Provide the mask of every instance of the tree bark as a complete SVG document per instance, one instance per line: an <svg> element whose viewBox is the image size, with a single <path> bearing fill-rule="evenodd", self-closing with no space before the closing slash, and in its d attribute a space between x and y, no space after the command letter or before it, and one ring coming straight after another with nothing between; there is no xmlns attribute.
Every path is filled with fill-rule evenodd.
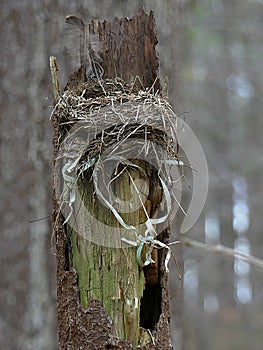
<svg viewBox="0 0 263 350"><path fill-rule="evenodd" d="M129 248L124 244L118 249L95 244L80 236L67 225L63 224L64 220L60 212L60 208L55 190L58 186L59 178L57 163L54 161L53 196L54 209L53 220L57 252L57 282L59 349L131 349L139 347L146 349L172 349L170 344L168 287L165 263L166 251L162 249L154 251L155 263L143 269L139 266L136 256L137 247ZM144 87L154 87L155 91L160 89L158 77L158 60L155 49L157 42L153 13L147 14L141 9L138 14L131 19L115 19L111 22L92 21L87 29L99 45L100 66L104 70L103 79L121 78L126 82L136 81ZM124 218L130 224L135 226L158 207L160 200L160 186L156 177L140 162L139 166L144 168L151 193L144 193L150 199L147 214L140 210L132 214L128 213ZM94 195L94 188L84 181L81 185L86 205L92 207L97 217L113 226L118 224L112 213L101 206ZM142 175L139 170L129 169L119 173L115 186L116 195L127 201L132 194L131 182L140 179ZM56 160L61 143L63 132L59 114L53 114L54 130L54 159ZM83 66L69 77L66 89L74 89L88 77L83 74ZM87 235L96 233L97 226L85 221L83 229ZM169 229L162 232L162 242L167 243L169 236ZM105 233L105 242L109 232Z"/></svg>

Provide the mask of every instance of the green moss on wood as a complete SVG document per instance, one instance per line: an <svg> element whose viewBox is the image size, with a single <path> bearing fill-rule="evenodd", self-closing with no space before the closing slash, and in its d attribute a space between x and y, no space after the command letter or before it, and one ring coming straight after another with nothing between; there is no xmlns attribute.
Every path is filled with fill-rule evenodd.
<svg viewBox="0 0 263 350"><path fill-rule="evenodd" d="M140 299L142 298L145 282L144 274L142 270L139 266L136 257L136 247L131 247L124 243L121 248L113 248L107 247L110 240L115 239L119 242L120 238L124 231L123 230L110 210L106 208L94 194L94 188L91 181L88 179L81 181L82 190L81 188L82 198L76 199L74 206L74 212L77 223L77 232L69 228L72 250L72 257L71 266L76 268L78 274L80 297L81 304L85 307L88 307L90 298L99 300L113 321L114 327L118 337L124 339L131 340L134 346L137 346L140 332ZM131 201L135 207L141 208L137 191L140 190L141 199L145 202L148 194L147 185L145 188L145 178L140 189L140 181L134 188L134 181L143 175L138 169L129 169L121 174L115 182L115 196L124 200ZM128 213L121 213L122 217L127 224L136 226L146 221L146 213L141 209ZM88 212L97 218L86 216L78 212L78 201L84 200ZM101 235L103 240L102 245L94 243L94 239L97 235ZM134 233L127 232L129 239L135 239ZM119 234L116 234L116 230L119 230Z"/></svg>

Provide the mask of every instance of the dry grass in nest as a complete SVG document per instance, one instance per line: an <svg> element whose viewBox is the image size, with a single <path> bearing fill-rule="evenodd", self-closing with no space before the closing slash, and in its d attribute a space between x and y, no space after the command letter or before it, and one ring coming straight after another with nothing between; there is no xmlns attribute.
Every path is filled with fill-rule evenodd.
<svg viewBox="0 0 263 350"><path fill-rule="evenodd" d="M114 80L96 81L91 81L79 85L74 89L65 91L55 107L52 114L56 117L60 125L62 141L61 144L60 154L72 161L82 158L82 164L84 159L90 160L95 157L99 157L108 147L116 145L116 149L125 140L131 138L135 138L143 140L142 147L147 148L146 144L149 140L158 145L174 159L177 159L176 125L177 118L170 105L166 99L151 90L139 90L135 84L128 84L119 79ZM85 138L83 135L85 130Z"/></svg>

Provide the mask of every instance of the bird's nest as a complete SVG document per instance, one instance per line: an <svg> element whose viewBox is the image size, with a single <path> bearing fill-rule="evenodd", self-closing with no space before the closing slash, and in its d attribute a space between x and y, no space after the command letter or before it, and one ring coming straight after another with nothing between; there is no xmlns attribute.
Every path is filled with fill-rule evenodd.
<svg viewBox="0 0 263 350"><path fill-rule="evenodd" d="M118 151L125 140L132 139L141 140L140 144L145 152L149 151L148 141L160 146L164 150L166 155L169 154L173 159L178 160L178 147L176 139L177 118L166 98L152 90L140 90L133 84L128 84L119 79L114 80L96 81L92 81L78 85L75 89L65 91L53 110L52 116L55 115L60 124L61 136L63 140L60 145L60 155L73 161L81 160L77 167L83 167L83 162L99 157L107 148L112 147ZM166 159L158 159L161 162ZM128 150L123 149L124 153Z"/></svg>
<svg viewBox="0 0 263 350"><path fill-rule="evenodd" d="M144 161L154 167L159 177L159 182L165 198L167 208L171 210L171 197L169 190L173 181L169 170L172 164L180 166L178 158L178 147L176 138L177 118L166 98L152 89L140 89L134 84L128 84L119 79L114 80L92 81L79 85L74 89L65 91L57 103L52 114L59 125L60 135L60 143L57 158L62 162L61 171L67 190L65 200L65 190L62 195L69 208L75 202L75 190L77 181L82 174L89 171L95 183L95 188L106 206L110 209L123 228L128 227L114 208L110 201L106 200L102 192L98 187L97 175L94 168L103 157L104 163L108 160L117 161L125 166L141 168ZM138 244L151 241L153 246L157 241L153 243L156 238L156 232L153 227L155 222L153 218L147 218L145 236L138 238ZM147 264L151 262L151 248L148 255ZM70 217L72 211L70 209L66 222ZM106 173L107 169L100 166L100 172L102 168Z"/></svg>

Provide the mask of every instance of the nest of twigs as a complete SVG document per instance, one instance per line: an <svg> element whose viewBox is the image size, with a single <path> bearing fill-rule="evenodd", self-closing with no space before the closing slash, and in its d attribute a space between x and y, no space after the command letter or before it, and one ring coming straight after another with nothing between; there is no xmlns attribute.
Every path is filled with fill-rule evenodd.
<svg viewBox="0 0 263 350"><path fill-rule="evenodd" d="M131 139L141 140L141 147L147 150L147 142L158 145L165 151L164 154L169 154L173 159L177 159L176 124L176 116L166 98L163 97L152 89L145 90L141 90L134 84L128 84L120 79L97 81L91 81L79 85L74 89L65 91L55 107L53 113L59 121L62 141L60 147L60 156L78 164L78 168L82 167L84 163L98 157L110 147L125 153L127 150L120 148L124 140ZM161 163L163 159L157 160Z"/></svg>

